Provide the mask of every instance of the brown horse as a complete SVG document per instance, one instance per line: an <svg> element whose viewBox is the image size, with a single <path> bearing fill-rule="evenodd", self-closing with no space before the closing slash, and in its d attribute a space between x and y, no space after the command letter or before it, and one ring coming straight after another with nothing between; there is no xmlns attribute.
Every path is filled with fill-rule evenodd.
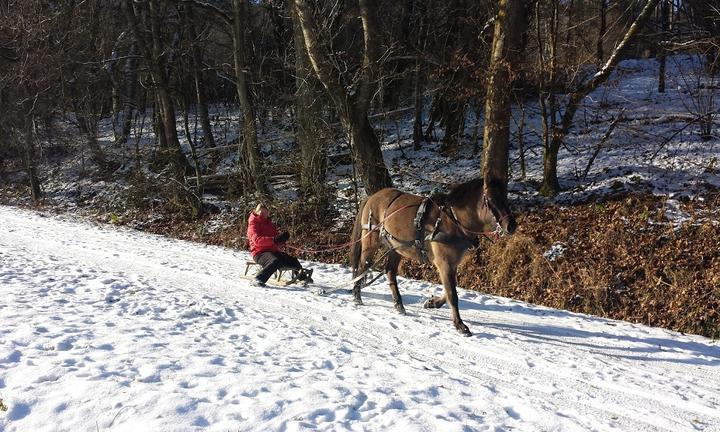
<svg viewBox="0 0 720 432"><path fill-rule="evenodd" d="M457 268L466 252L479 244L478 235L494 232L511 235L517 227L504 193L492 192L486 196L483 192L483 179L477 179L456 186L448 193L427 198L403 192L393 188L386 188L368 197L362 204L354 225L350 258L353 274L357 279L352 291L356 305L362 305L361 290L365 279L363 275L371 267L377 251L383 246L388 249L385 270L396 309L403 315L405 311L396 278L399 263L404 258L433 263L438 272L445 290L443 297L433 296L424 303L425 308L441 308L447 301L450 305L454 326L461 334L469 336L471 333L460 317L458 309L457 280ZM501 186L490 188L490 190L502 191Z"/></svg>

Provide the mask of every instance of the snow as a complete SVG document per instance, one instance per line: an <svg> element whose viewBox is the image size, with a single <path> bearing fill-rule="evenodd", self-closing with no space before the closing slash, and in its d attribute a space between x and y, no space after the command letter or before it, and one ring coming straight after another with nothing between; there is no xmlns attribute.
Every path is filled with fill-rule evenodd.
<svg viewBox="0 0 720 432"><path fill-rule="evenodd" d="M543 257L550 261L554 261L562 257L567 249L567 245L559 242L552 245L548 250L543 253Z"/></svg>
<svg viewBox="0 0 720 432"><path fill-rule="evenodd" d="M388 287L382 282L364 290L365 307L356 307L344 291L318 297L301 288L253 288L241 276L248 253L183 241L7 207L0 207L0 396L9 411L0 413L0 431L272 430L533 431L720 431L720 348L717 341L649 327L560 311L459 289L461 314L475 335L465 339L452 328L448 309L426 310L420 305L428 295L441 293L441 287L422 281L400 280L408 315L395 314ZM335 287L351 279L347 267L307 262L319 284Z"/></svg>

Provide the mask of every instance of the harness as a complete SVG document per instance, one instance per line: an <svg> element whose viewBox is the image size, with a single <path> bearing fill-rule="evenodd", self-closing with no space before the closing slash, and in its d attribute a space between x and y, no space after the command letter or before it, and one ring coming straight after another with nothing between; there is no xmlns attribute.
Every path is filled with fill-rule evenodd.
<svg viewBox="0 0 720 432"><path fill-rule="evenodd" d="M387 231L384 223L380 223L380 229L379 236L386 246L392 250L402 248L413 248L417 250L423 262L429 262L428 253L426 243L431 242L438 242L448 244L463 249L471 249L475 243L467 237L461 229L461 236L454 236L439 230L444 215L448 216L454 224L461 227L454 212L451 207L449 212L444 206L437 205L439 211L432 230L426 234L425 226L425 222L433 206L434 202L431 198L425 197L419 206L414 219L415 237L413 240L405 240L397 238ZM369 211L367 224L362 225L363 229L371 230L376 227L372 212L372 208ZM405 193L400 192L390 201L385 210L383 217L384 222L387 212L395 201Z"/></svg>

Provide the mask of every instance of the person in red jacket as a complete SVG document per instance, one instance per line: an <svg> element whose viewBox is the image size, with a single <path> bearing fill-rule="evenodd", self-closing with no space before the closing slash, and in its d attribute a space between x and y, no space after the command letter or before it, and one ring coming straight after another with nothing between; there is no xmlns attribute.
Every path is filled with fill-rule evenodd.
<svg viewBox="0 0 720 432"><path fill-rule="evenodd" d="M311 281L312 271L304 270L296 258L284 252L280 249L289 239L289 233L285 231L280 233L270 219L269 209L261 202L250 215L248 222L247 235L253 260L264 268L255 276L255 285L264 286L268 279L280 268L293 268L293 279Z"/></svg>

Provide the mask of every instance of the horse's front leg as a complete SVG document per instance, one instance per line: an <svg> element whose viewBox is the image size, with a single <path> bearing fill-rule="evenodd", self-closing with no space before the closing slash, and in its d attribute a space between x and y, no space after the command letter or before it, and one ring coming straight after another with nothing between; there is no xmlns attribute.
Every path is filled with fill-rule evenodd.
<svg viewBox="0 0 720 432"><path fill-rule="evenodd" d="M465 336L470 336L471 334L470 330L464 323L460 317L458 305L459 301L457 291L457 268L446 263L442 264L437 266L444 288L445 294L442 300L446 300L449 304L451 310L453 323L456 329Z"/></svg>
<svg viewBox="0 0 720 432"><path fill-rule="evenodd" d="M386 268L386 274L394 301L394 307L401 315L406 315L406 313L398 286L397 279L397 271L402 257L396 252L393 251L389 253Z"/></svg>
<svg viewBox="0 0 720 432"><path fill-rule="evenodd" d="M426 308L440 308L445 305L447 296L445 294L441 296L432 296L424 302L423 307ZM446 272L449 267L448 263L444 262L440 263L433 262L436 268L441 275ZM437 255L441 255L438 252Z"/></svg>

